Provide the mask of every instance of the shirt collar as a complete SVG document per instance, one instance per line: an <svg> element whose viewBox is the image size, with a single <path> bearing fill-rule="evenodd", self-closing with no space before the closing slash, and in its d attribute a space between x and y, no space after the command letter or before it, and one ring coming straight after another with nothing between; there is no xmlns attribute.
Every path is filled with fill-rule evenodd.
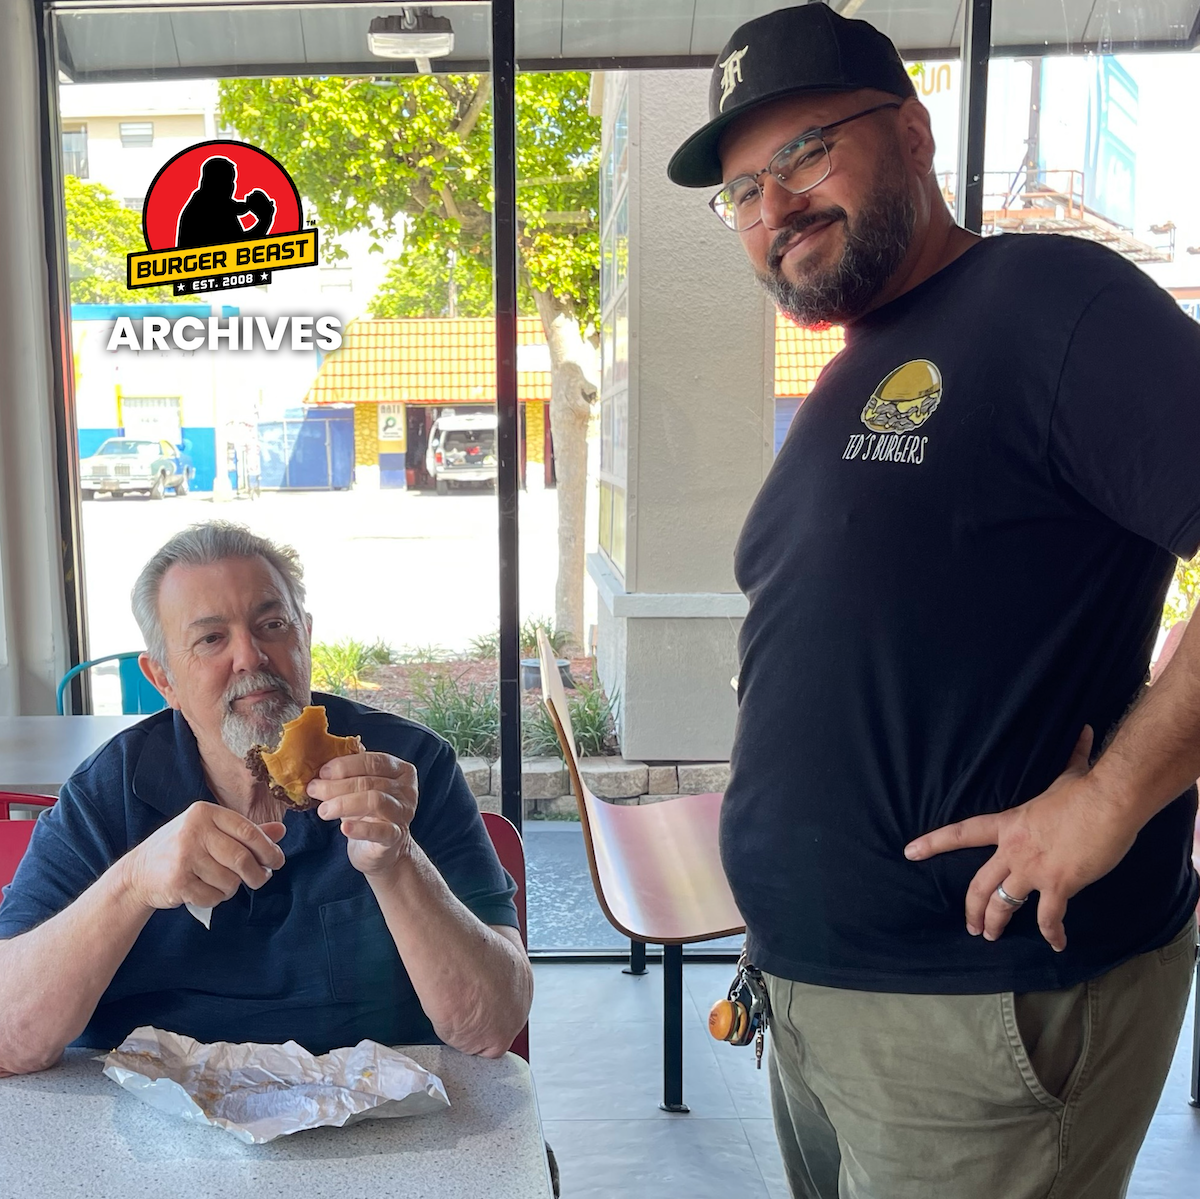
<svg viewBox="0 0 1200 1199"><path fill-rule="evenodd" d="M140 753L132 781L132 791L137 798L171 819L199 799L214 801L207 785L194 734L180 711L174 709L171 713L172 719L156 722L150 730Z"/></svg>
<svg viewBox="0 0 1200 1199"><path fill-rule="evenodd" d="M161 719L154 722L143 745L133 776L132 791L137 798L171 819L198 800L217 802L207 784L195 736L181 711L171 711L172 720ZM281 846L289 857L311 849L324 849L328 847L338 826L320 819L313 808L304 812L290 811L283 814L287 832ZM330 697L313 697L326 704Z"/></svg>

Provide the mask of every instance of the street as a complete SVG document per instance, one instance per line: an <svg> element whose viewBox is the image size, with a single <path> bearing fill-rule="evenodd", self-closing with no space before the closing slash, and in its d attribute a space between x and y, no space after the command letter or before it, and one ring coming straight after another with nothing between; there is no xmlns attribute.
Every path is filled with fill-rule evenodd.
<svg viewBox="0 0 1200 1199"><path fill-rule="evenodd" d="M458 491L446 496L400 490L371 492L264 492L260 498L214 502L210 496L196 495L151 501L138 497L96 500L82 505L90 655L94 657L143 646L128 602L135 577L152 553L174 533L192 523L217 518L244 523L254 531L296 547L304 567L314 640L328 642L350 637L368 642L381 638L396 648L436 646L451 650L464 650L473 638L498 628L497 500L493 491ZM552 490L520 494L521 613L525 616L553 616L556 563L556 493ZM594 591L591 587L586 621L594 621ZM97 680L97 711L106 688Z"/></svg>

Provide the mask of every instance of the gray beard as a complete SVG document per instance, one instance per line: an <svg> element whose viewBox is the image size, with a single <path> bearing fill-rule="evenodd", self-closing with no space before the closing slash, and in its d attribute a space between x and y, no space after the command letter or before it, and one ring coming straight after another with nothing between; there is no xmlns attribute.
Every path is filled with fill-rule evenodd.
<svg viewBox="0 0 1200 1199"><path fill-rule="evenodd" d="M760 282L780 310L798 325L810 327L844 323L864 314L904 260L910 246L915 222L915 204L904 185L883 181L870 196L852 224L843 208L835 207L816 214L802 214L775 238L768 256L768 271L757 275ZM807 275L799 282L792 282L781 273L780 261L790 239L801 230L833 215L844 222L845 248L838 262L828 268Z"/></svg>
<svg viewBox="0 0 1200 1199"><path fill-rule="evenodd" d="M224 744L239 759L244 758L254 745L265 745L272 749L276 748L281 740L283 725L301 715L302 707L291 694L284 679L274 674L264 672L244 680L225 697L226 709L222 719L221 734ZM281 688L282 694L257 706L253 714L238 713L229 706L236 697L270 686Z"/></svg>

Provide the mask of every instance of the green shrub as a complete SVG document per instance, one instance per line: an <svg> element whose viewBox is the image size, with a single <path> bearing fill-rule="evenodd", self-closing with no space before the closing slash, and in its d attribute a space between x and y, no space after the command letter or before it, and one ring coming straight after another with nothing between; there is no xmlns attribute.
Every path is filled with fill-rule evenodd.
<svg viewBox="0 0 1200 1199"><path fill-rule="evenodd" d="M599 686L581 685L568 700L574 734L582 756L598 756L616 751L615 725L613 717L618 697L607 698Z"/></svg>
<svg viewBox="0 0 1200 1199"><path fill-rule="evenodd" d="M552 756L563 757L556 732L548 711L543 703L539 702L535 708L523 710L521 727L523 755L527 757Z"/></svg>
<svg viewBox="0 0 1200 1199"><path fill-rule="evenodd" d="M539 652L537 632L544 630L555 654L560 656L570 643L568 633L556 631L552 620L547 617L530 617L522 623L519 633L519 651L522 658L536 658ZM468 646L467 652L469 657L475 660L491 660L499 657L499 635L498 630L473 638Z"/></svg>
<svg viewBox="0 0 1200 1199"><path fill-rule="evenodd" d="M469 642L466 653L469 659L485 661L499 659L499 634L497 630L492 632L475 637Z"/></svg>
<svg viewBox="0 0 1200 1199"><path fill-rule="evenodd" d="M377 638L366 650L369 662L374 665L389 665L397 663L399 659L397 652L388 642Z"/></svg>
<svg viewBox="0 0 1200 1199"><path fill-rule="evenodd" d="M496 689L464 682L444 672L412 676L414 696L410 706L411 717L427 726L447 740L460 757L477 756L493 759L498 756L499 728L499 703Z"/></svg>
<svg viewBox="0 0 1200 1199"><path fill-rule="evenodd" d="M536 658L539 652L538 639L538 631L544 631L554 652L559 657L568 646L570 636L565 632L556 631L552 619L545 617L531 617L522 622L519 635L520 653L523 658Z"/></svg>
<svg viewBox="0 0 1200 1199"><path fill-rule="evenodd" d="M576 694L568 696L568 705L577 751L581 757L592 757L615 753L617 749L613 716L616 700L606 698L601 688L584 685L578 688ZM524 753L528 756L562 756L556 731L545 704L539 702L534 710L524 712L522 719L522 737Z"/></svg>
<svg viewBox="0 0 1200 1199"><path fill-rule="evenodd" d="M456 655L446 648L435 644L405 646L399 650L391 650L391 663L409 666L435 663L443 663L454 660Z"/></svg>
<svg viewBox="0 0 1200 1199"><path fill-rule="evenodd" d="M391 650L384 642L377 641L370 646L354 638L330 643L319 642L312 645L312 682L316 689L342 696L352 692L356 694L361 690L364 674L373 666L385 664L390 660Z"/></svg>

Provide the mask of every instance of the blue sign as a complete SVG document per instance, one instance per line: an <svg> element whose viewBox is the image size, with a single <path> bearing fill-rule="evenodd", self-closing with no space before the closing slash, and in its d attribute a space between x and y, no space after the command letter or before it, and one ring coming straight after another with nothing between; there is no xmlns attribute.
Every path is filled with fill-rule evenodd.
<svg viewBox="0 0 1200 1199"><path fill-rule="evenodd" d="M1135 205L1136 144L1138 120L1138 85L1128 71L1113 56L1096 56L1089 95L1085 163L1085 205L1095 213L1131 231L1134 225Z"/></svg>

